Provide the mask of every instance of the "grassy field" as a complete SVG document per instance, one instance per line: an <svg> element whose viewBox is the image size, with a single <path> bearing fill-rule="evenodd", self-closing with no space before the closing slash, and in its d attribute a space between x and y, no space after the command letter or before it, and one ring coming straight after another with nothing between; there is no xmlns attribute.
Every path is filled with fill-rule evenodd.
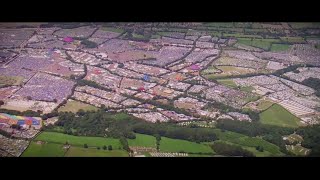
<svg viewBox="0 0 320 180"><path fill-rule="evenodd" d="M285 44L272 44L271 49L272 52L286 51L286 50L290 49L291 45Z"/></svg>
<svg viewBox="0 0 320 180"><path fill-rule="evenodd" d="M280 37L281 40L288 43L305 43L305 41L303 37Z"/></svg>
<svg viewBox="0 0 320 180"><path fill-rule="evenodd" d="M121 145L118 139L109 138L97 137L74 136L65 134L53 132L43 132L38 136L37 136L35 140L36 140L55 143L64 144L65 144L67 141L70 145L83 147L84 144L86 144L90 147L101 147L101 149L104 145L109 146L107 145L112 145L113 149L117 149L121 148Z"/></svg>
<svg viewBox="0 0 320 180"><path fill-rule="evenodd" d="M259 155L267 156L271 156L271 155L275 156L279 156L283 154L282 152L281 154L279 147L260 138L245 136L247 135L240 134L235 132L227 131L222 132L220 129L215 129L215 131L219 139L223 141L239 145L246 149L250 150L252 152L257 156ZM258 145L264 148L264 152L260 152L255 149Z"/></svg>
<svg viewBox="0 0 320 180"><path fill-rule="evenodd" d="M62 144L49 143L43 144L37 144L37 143L32 141L28 148L27 148L21 156L24 157L63 157L65 153L65 151Z"/></svg>
<svg viewBox="0 0 320 180"><path fill-rule="evenodd" d="M67 152L65 156L66 157L127 157L129 156L127 152L123 150L114 150L110 151L101 149L99 150L95 148L87 148L75 147L71 147Z"/></svg>
<svg viewBox="0 0 320 180"><path fill-rule="evenodd" d="M156 138L153 136L141 134L136 134L136 139L128 139L128 142L129 146L137 146L152 147L156 147Z"/></svg>
<svg viewBox="0 0 320 180"><path fill-rule="evenodd" d="M123 29L108 27L103 27L99 29L101 29L101 30L113 32L122 33L125 31Z"/></svg>
<svg viewBox="0 0 320 180"><path fill-rule="evenodd" d="M260 114L260 122L264 124L277 125L275 126L290 127L295 128L299 127L300 123L300 122L299 118L298 118L281 106L277 104L273 104L272 106Z"/></svg>
<svg viewBox="0 0 320 180"><path fill-rule="evenodd" d="M320 23L310 22L311 23L305 22L293 22L289 23L292 28L294 29L298 29L311 28L318 28L320 27Z"/></svg>
<svg viewBox="0 0 320 180"><path fill-rule="evenodd" d="M265 41L262 39L252 39L254 40L248 39L238 39L237 43L246 45L255 47L260 48L265 50L269 50L271 46L271 42L267 41Z"/></svg>
<svg viewBox="0 0 320 180"><path fill-rule="evenodd" d="M261 110L266 110L267 109L274 104L273 102L265 100L261 100L261 102L260 100L257 106L258 109Z"/></svg>
<svg viewBox="0 0 320 180"><path fill-rule="evenodd" d="M164 137L161 137L160 146L160 151L165 152L182 152L180 151L195 153L213 153L213 151L208 145L204 144L199 144L197 143L184 140L173 139Z"/></svg>
<svg viewBox="0 0 320 180"><path fill-rule="evenodd" d="M250 92L250 93L255 89L251 86L241 86L240 89L241 91Z"/></svg>
<svg viewBox="0 0 320 180"><path fill-rule="evenodd" d="M23 81L24 78L19 76L6 76L0 75L0 86L5 85L20 85Z"/></svg>
<svg viewBox="0 0 320 180"><path fill-rule="evenodd" d="M216 66L216 68L221 70L223 72L219 74L215 74L207 75L208 78L214 79L216 78L229 76L236 75L247 74L255 72L255 70L253 69L240 67L230 66Z"/></svg>
<svg viewBox="0 0 320 180"><path fill-rule="evenodd" d="M229 79L220 79L222 80L217 80L218 82L219 83L223 85L225 85L232 88L236 88L237 86L235 82L233 80Z"/></svg>
<svg viewBox="0 0 320 180"><path fill-rule="evenodd" d="M70 112L68 111L75 113L79 111L81 109L83 109L85 111L89 111L93 110L94 111L98 110L98 108L94 106L87 104L77 101L73 100L68 100L66 104L62 106L58 109L58 112Z"/></svg>

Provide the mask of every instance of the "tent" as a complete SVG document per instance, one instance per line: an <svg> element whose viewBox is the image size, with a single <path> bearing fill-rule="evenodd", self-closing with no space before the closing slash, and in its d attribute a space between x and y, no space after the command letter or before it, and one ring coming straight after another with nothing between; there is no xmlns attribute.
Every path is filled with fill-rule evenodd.
<svg viewBox="0 0 320 180"><path fill-rule="evenodd" d="M143 78L145 81L149 81L150 80L150 76L146 74L143 76Z"/></svg>
<svg viewBox="0 0 320 180"><path fill-rule="evenodd" d="M68 43L73 42L73 38L69 37L65 37L64 39L63 37L63 41Z"/></svg>
<svg viewBox="0 0 320 180"><path fill-rule="evenodd" d="M190 69L193 70L199 70L201 68L197 65L193 64L194 65L190 66Z"/></svg>

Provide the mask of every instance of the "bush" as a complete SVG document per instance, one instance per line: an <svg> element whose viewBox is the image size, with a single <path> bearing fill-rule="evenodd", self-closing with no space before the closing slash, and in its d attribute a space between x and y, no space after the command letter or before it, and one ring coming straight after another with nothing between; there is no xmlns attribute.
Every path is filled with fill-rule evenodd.
<svg viewBox="0 0 320 180"><path fill-rule="evenodd" d="M98 44L97 43L84 39L86 40L82 40L81 43L81 44L85 46L85 48L97 48L98 46Z"/></svg>

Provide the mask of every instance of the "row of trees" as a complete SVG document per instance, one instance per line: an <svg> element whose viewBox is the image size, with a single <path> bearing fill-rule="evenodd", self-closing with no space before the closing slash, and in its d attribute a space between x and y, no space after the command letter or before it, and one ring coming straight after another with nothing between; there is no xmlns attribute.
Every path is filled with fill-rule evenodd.
<svg viewBox="0 0 320 180"><path fill-rule="evenodd" d="M70 112L60 112L56 125L63 129L64 133L73 135L96 136L105 136L117 138L121 138L122 137L130 139L136 139L135 133L147 134L152 136L157 135L156 137L161 136L177 139L182 139L191 141L196 142L211 142L217 140L217 136L211 129L207 128L198 128L182 127L177 125L173 123L156 123L156 124L144 121L130 115L122 113L109 113L102 110L97 111L79 111L75 114ZM55 131L55 126L50 125L44 128L49 131Z"/></svg>
<svg viewBox="0 0 320 180"><path fill-rule="evenodd" d="M312 149L310 156L320 156L320 125L312 125L314 126L309 126L300 128L295 132L303 137L303 140L301 144L304 147Z"/></svg>
<svg viewBox="0 0 320 180"><path fill-rule="evenodd" d="M23 116L36 117L40 117L42 112L43 111L38 111L40 110L36 111L28 110L24 111L20 112L22 111L11 110L5 109L0 109L0 113L5 113L13 115Z"/></svg>

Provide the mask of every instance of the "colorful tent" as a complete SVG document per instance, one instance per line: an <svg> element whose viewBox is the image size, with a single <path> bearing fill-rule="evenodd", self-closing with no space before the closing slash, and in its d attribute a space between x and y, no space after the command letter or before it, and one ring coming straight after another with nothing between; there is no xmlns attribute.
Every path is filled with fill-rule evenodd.
<svg viewBox="0 0 320 180"><path fill-rule="evenodd" d="M190 66L190 69L193 70L199 70L201 68L197 65L193 64L194 65Z"/></svg>
<svg viewBox="0 0 320 180"><path fill-rule="evenodd" d="M150 76L146 74L143 76L143 78L145 81L149 81L150 80Z"/></svg>
<svg viewBox="0 0 320 180"><path fill-rule="evenodd" d="M141 93L141 91L145 91L145 88L143 87L141 87L138 89Z"/></svg>
<svg viewBox="0 0 320 180"><path fill-rule="evenodd" d="M64 39L63 37L63 41L68 43L73 42L73 38L71 37L65 37Z"/></svg>

